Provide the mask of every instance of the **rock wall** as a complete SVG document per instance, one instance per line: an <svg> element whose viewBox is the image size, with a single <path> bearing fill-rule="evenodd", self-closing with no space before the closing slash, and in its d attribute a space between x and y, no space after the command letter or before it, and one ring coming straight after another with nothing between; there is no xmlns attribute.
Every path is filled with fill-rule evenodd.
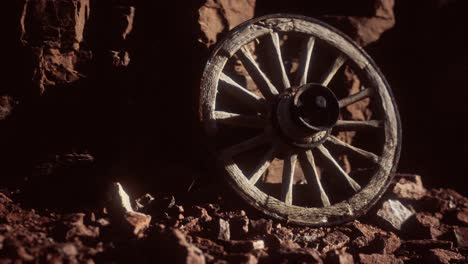
<svg viewBox="0 0 468 264"><path fill-rule="evenodd" d="M43 94L47 88L52 87L69 85L88 75L89 67L93 60L93 51L90 44L98 40L88 39L87 32L90 27L97 26L90 23L94 22L90 18L94 15L96 2L92 0L28 0L23 1L20 21L21 31L21 43L31 52L32 68L32 80L39 93ZM123 49L125 41L132 30L135 10L133 1L112 1L108 8L112 27L107 28L109 37L112 41L107 48L109 57L113 66L127 66L130 60L128 52Z"/></svg>

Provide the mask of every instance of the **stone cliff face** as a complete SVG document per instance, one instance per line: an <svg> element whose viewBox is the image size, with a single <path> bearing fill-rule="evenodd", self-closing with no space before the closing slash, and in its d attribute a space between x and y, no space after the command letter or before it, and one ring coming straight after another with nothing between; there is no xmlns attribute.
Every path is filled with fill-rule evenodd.
<svg viewBox="0 0 468 264"><path fill-rule="evenodd" d="M20 78L11 77L12 84L8 90L2 91L2 120L13 115L18 104L21 115L13 119L21 125L7 125L11 135L24 146L20 149L9 142L14 152L44 153L71 149L83 149L112 162L113 158L105 158L116 153L133 153L117 159L121 161L135 160L137 165L126 165L144 169L148 166L140 163L148 158L144 149L160 149L156 155L161 158L174 157L170 163L178 164L177 149L186 148L186 143L175 139L187 137L185 131L192 129L190 148L197 149L190 152L200 159L198 131L198 124L195 113L201 71L211 49L227 31L260 13L256 5L265 3L252 0L233 1L223 0L194 1L191 5L174 4L163 10L156 4L139 1L123 0L106 2L95 0L22 0L15 3L9 23L19 29L17 34L12 34L16 41L11 41L14 52L10 63L21 61L15 72ZM376 41L382 33L394 25L393 0L378 1L373 0L368 3L370 9L352 16L321 15L322 19L338 27L363 46ZM360 80L351 70L346 69L340 92L343 96L354 93L361 89ZM371 118L368 101L364 100L347 108L346 115L355 120L363 120ZM240 64L234 65L233 71L243 78L250 89L257 89ZM26 132L40 123L42 128L33 140ZM174 89L180 89L177 103L160 98L174 98ZM339 136L349 142L355 137L351 132ZM173 115L160 115L166 109L173 109ZM30 154L31 160L42 159ZM148 120L158 119L157 125ZM161 125L172 129L160 130ZM347 159L343 156L342 162L347 165ZM168 164L168 170L172 172L172 166ZM189 153L188 160L194 159Z"/></svg>
<svg viewBox="0 0 468 264"><path fill-rule="evenodd" d="M94 40L87 39L86 33L90 26L90 19L94 11L93 7L94 2L89 0L62 0L58 1L40 0L35 1L27 0L23 2L20 22L21 28L21 42L31 53L33 69L31 79L41 95L48 88L58 86L65 86L87 76L87 69L93 58L93 52L89 46ZM130 60L127 52L123 48L123 44L132 30L135 8L130 1L114 1L109 7L112 28L108 28L114 45L108 47L108 52L114 66L127 66Z"/></svg>
<svg viewBox="0 0 468 264"><path fill-rule="evenodd" d="M202 34L198 40L208 47L210 47L218 41L218 35L229 30L243 22L254 17L255 0L230 1L228 0L207 0L199 9L199 17L198 21Z"/></svg>
<svg viewBox="0 0 468 264"><path fill-rule="evenodd" d="M369 2L370 10L367 16L325 16L326 21L334 25L343 31L359 44L364 47L378 40L383 33L393 27L395 23L395 18L393 9L394 5L394 0L374 0ZM200 16L198 22L201 29L201 34L200 41L209 48L215 44L219 35L231 29L238 24L254 17L254 11L255 1L237 1L235 5L228 1L206 1L199 11ZM372 115L369 105L371 101L367 99L351 105L347 106L342 115L351 120L357 120L361 121L370 119ZM347 66L343 80L343 83L335 93L345 95L350 95L356 93L361 89L361 82L356 74ZM242 67L236 66L233 70L244 82L247 88L256 92L256 88L252 81ZM356 133L354 132L340 132L338 137L347 143L351 143ZM344 155L341 159L349 172L350 166L347 158ZM270 173L281 175L281 172L273 173L270 169ZM251 50L256 49L252 45ZM283 44L288 41L284 39Z"/></svg>

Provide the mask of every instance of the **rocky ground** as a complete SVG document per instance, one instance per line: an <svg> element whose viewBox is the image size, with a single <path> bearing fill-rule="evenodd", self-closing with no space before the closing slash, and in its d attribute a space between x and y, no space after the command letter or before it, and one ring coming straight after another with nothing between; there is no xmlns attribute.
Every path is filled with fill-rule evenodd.
<svg viewBox="0 0 468 264"><path fill-rule="evenodd" d="M0 195L0 263L43 262L152 262L165 259L178 263L323 263L466 263L468 254L468 199L450 189L438 189L426 190L423 186L419 175L399 174L380 203L364 217L341 226L314 228L294 226L270 220L249 209L215 195L206 198L213 203L206 203L198 199L183 198L179 201L175 196L157 194L147 194L133 201L119 183L113 183L106 206L72 213L59 213L46 209L34 210L15 202L15 197L22 197L16 192L3 191Z"/></svg>

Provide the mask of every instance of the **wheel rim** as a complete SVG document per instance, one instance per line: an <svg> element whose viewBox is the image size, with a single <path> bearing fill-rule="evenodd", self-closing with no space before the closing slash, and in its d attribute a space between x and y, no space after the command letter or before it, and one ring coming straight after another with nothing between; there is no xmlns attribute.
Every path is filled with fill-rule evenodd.
<svg viewBox="0 0 468 264"><path fill-rule="evenodd" d="M208 134L215 142L220 133L220 126L231 128L257 128L258 134L239 142L233 142L227 147L215 149L235 191L251 205L274 218L304 225L329 225L352 220L367 211L376 201L387 187L397 163L400 147L400 126L399 117L388 85L380 72L368 55L342 33L314 19L288 15L276 15L259 18L245 23L232 30L218 45L209 59L203 75L201 86L201 118ZM336 103L339 110L370 96L377 110L379 119L366 121L335 120L333 106L323 112L312 113L313 120L305 121L294 109L303 90L317 91L323 88L333 90L332 80L345 63L357 70L365 81L366 87L355 94L333 101L334 94L328 95L326 91L312 97L305 106L309 114L314 107ZM378 154L355 147L340 140L331 133L335 131L360 130L373 131L384 138ZM357 182L339 164L336 153L356 156L372 162L372 173L363 185ZM304 39L303 49L298 56L299 65L293 77L285 65L279 38L288 34L295 34ZM310 67L319 67L310 63L318 42L338 53L319 81L311 82ZM263 184L260 180L274 160L283 160L280 189L280 194L274 195L258 186ZM256 85L257 92L250 91L234 80L225 69L227 62L238 59ZM246 47L253 41L268 44L273 67L267 74ZM354 193L345 199L334 199L322 183L327 177L339 178ZM298 164L302 170L308 191L312 193L315 204L296 204L294 194L301 186L294 182ZM250 109L246 112L225 111L221 96L238 102L234 109ZM264 148L260 152L250 155L249 159L259 159L250 167L242 165L241 156L258 148ZM304 123L306 127L300 125L295 118ZM317 123L315 118L326 120ZM315 163L318 156L321 164ZM314 100L322 101L312 105ZM277 77L270 80L268 75Z"/></svg>

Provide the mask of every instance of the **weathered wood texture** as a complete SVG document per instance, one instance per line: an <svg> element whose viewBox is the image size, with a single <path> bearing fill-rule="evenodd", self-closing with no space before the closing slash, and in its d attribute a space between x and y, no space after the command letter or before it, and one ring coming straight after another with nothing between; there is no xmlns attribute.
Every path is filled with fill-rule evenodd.
<svg viewBox="0 0 468 264"><path fill-rule="evenodd" d="M400 150L401 129L397 109L389 86L373 61L357 44L335 29L317 20L300 16L288 15L273 15L255 19L244 23L232 30L216 47L207 63L201 82L201 119L208 132L216 132L216 107L216 102L219 80L229 83L244 94L242 98L254 105L260 105L259 99L245 92L242 88L228 80L222 72L228 59L237 54L258 84L262 83L263 94L267 100L275 96L278 91L258 67L256 63L242 47L260 37L272 33L274 47L276 41L275 32L295 32L310 36L306 41L306 49L302 56L298 79L300 83L306 82L308 64L315 40L324 41L330 47L339 51L341 55L336 60L329 72L323 79L323 83L328 84L333 76L345 61L351 61L367 80L365 89L338 102L341 108L367 97L372 96L383 115L381 122L347 123L341 122L341 126L365 128L380 127L384 132L384 144L382 153L378 156L372 153L357 148L329 137L328 144L371 160L377 164L377 169L367 185L359 186L337 163L325 147L321 145L318 150L330 164L349 184L356 191L355 195L344 201L331 205L326 194L320 184L316 185L320 190L320 195L323 207L309 208L293 205L291 201L292 190L290 186L291 164L295 162L293 156L287 157L283 188L282 201L263 192L254 185L259 177L258 172L263 170L273 157L277 139L268 126L262 134L252 139L230 148L220 157L228 179L235 191L253 207L274 218L287 221L295 224L317 226L336 224L352 220L366 212L380 197L388 185L395 170ZM272 146L256 169L252 178L245 174L233 160L232 155L259 144L266 144ZM305 164L309 180L320 182L317 172L306 166L313 161L312 153L308 151L304 154L299 155L300 161ZM288 84L283 77L284 85ZM282 75L283 69L279 68Z"/></svg>

